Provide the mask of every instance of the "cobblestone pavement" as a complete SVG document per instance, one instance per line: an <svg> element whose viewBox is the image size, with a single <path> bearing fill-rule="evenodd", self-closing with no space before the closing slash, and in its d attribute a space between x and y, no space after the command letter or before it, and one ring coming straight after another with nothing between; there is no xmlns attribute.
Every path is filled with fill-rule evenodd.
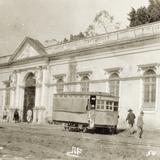
<svg viewBox="0 0 160 160"><path fill-rule="evenodd" d="M0 143L0 160L45 160L70 159L74 159L97 160L101 159L128 160L141 160L145 159L152 160L160 160L160 130L149 131L145 130L144 135L142 139L137 138L136 134L129 135L127 131L119 131L118 135L102 134L85 133L77 132L69 132L63 130L62 126L54 125L37 125L21 123L0 123L0 136L1 134Z"/></svg>

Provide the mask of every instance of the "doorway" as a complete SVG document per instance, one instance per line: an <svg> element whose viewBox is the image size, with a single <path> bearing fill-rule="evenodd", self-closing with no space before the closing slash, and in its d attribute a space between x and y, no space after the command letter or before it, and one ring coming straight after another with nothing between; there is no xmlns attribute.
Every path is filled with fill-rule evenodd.
<svg viewBox="0 0 160 160"><path fill-rule="evenodd" d="M23 122L27 122L27 111L30 110L32 111L32 120L33 118L33 109L35 105L35 92L36 86L35 88L36 82L35 77L33 73L29 73L25 81L24 97L24 101L23 112Z"/></svg>

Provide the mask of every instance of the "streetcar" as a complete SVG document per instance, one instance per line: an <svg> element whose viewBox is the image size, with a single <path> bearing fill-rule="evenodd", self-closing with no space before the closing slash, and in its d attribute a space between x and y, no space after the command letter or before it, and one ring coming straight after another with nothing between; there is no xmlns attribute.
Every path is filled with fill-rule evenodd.
<svg viewBox="0 0 160 160"><path fill-rule="evenodd" d="M68 92L62 92L64 93L60 93L54 94L53 103L53 122L63 123L65 129L70 131L74 129L85 132L88 130L93 130L101 128L102 129L109 129L112 133L116 133L117 129L118 119L118 110L119 98L111 95L107 93L99 92Z"/></svg>

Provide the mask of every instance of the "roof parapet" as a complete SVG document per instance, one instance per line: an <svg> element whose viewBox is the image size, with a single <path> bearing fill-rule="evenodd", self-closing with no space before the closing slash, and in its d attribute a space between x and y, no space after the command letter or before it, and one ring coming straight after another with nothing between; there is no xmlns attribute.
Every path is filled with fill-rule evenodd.
<svg viewBox="0 0 160 160"><path fill-rule="evenodd" d="M105 34L100 35L83 39L81 40L65 43L54 45L53 45L46 47L47 52L50 54L59 53L57 52L71 51L84 48L106 44L109 44L114 42L132 40L139 38L148 37L146 36L151 36L155 35L160 34L160 22L154 22L156 23L151 23L134 27L128 28L121 30L116 31Z"/></svg>

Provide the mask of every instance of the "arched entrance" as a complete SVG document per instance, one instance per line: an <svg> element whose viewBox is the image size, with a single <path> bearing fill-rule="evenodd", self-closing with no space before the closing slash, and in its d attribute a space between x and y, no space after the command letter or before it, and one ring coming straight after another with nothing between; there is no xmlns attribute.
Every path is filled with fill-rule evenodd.
<svg viewBox="0 0 160 160"><path fill-rule="evenodd" d="M26 78L25 83L24 95L24 99L23 114L23 122L26 122L27 120L27 112L29 109L32 110L32 114L33 113L33 109L35 105L35 87L36 83L35 76L33 73L29 73ZM33 118L33 114L32 115L32 120Z"/></svg>

